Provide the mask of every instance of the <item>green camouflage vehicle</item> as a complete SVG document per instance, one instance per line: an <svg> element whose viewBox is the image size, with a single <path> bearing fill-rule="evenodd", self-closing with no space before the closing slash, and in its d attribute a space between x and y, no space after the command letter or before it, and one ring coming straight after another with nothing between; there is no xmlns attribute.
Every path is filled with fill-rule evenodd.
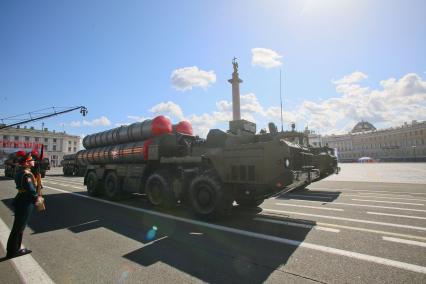
<svg viewBox="0 0 426 284"><path fill-rule="evenodd" d="M153 125L147 125L146 121L87 136L84 143L88 150L82 150L76 158L88 164L84 182L90 195L103 195L114 200L122 198L124 194L134 192L146 194L150 203L156 206L173 207L179 203L187 205L197 216L206 219L214 219L222 217L230 213L234 201L245 207L256 207L266 199L306 185L320 178L320 171L313 166L313 155L310 149L289 141L275 133L256 134L256 124L243 120L230 121L230 130L226 132L216 129L211 129L205 140L193 136L187 131L172 131L171 123L165 119L162 133L153 136ZM122 142L117 145L114 141Z"/></svg>
<svg viewBox="0 0 426 284"><path fill-rule="evenodd" d="M62 162L61 160L61 165L63 168L63 172L64 176L84 176L86 171L87 166L84 162L83 164L81 159L77 159L78 151L76 154L64 155Z"/></svg>

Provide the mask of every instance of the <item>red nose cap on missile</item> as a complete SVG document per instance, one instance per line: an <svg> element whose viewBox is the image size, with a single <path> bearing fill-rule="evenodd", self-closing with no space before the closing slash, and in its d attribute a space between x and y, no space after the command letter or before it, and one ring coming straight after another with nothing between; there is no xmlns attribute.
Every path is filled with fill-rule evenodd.
<svg viewBox="0 0 426 284"><path fill-rule="evenodd" d="M172 131L172 126L171 121L167 118L161 115L154 118L152 122L152 132L154 136L173 132Z"/></svg>
<svg viewBox="0 0 426 284"><path fill-rule="evenodd" d="M193 135L193 131L192 126L188 121L182 121L178 123L176 127L176 132L183 134L192 135Z"/></svg>

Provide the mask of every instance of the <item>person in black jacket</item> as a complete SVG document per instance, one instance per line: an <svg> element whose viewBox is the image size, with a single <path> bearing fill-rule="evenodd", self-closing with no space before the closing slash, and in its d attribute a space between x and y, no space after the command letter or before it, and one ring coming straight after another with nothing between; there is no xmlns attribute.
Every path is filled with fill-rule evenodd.
<svg viewBox="0 0 426 284"><path fill-rule="evenodd" d="M31 154L26 154L23 156L19 157L19 162L21 167L15 177L15 181L18 192L13 202L15 213L15 217L12 229L7 244L7 258L11 258L31 253L31 250L27 249L21 249L22 238L24 230L32 213L35 204L42 202L41 196L38 196L36 189L36 182L34 176L31 172L31 168L34 167L35 162Z"/></svg>

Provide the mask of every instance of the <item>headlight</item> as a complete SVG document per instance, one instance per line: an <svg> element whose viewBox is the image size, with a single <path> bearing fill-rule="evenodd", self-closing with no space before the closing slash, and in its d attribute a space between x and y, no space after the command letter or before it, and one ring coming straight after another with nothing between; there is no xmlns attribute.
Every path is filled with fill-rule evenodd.
<svg viewBox="0 0 426 284"><path fill-rule="evenodd" d="M289 159L285 159L285 167L288 168L289 168L290 164L290 163Z"/></svg>

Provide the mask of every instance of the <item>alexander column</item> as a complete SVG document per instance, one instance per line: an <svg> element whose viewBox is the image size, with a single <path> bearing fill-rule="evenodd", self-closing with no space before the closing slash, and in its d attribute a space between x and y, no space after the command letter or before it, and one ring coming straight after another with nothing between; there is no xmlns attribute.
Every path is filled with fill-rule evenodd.
<svg viewBox="0 0 426 284"><path fill-rule="evenodd" d="M241 119L240 110L240 97L239 84L243 82L239 77L238 72L238 62L235 60L238 59L234 57L232 62L234 71L233 71L232 75L232 79L229 79L228 82L232 84L232 95L233 115L233 120L239 120Z"/></svg>

